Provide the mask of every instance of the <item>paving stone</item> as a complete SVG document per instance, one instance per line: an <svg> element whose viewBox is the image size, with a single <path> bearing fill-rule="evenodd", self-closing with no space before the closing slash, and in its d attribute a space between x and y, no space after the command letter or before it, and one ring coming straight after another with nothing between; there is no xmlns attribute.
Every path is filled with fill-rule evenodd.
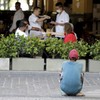
<svg viewBox="0 0 100 100"><path fill-rule="evenodd" d="M62 100L81 100L99 100L100 98L100 73L85 73L84 83L82 91L84 92L85 96L86 97L68 97L62 96L62 93L59 87L59 72L54 72L32 71L0 71L0 100Z"/></svg>

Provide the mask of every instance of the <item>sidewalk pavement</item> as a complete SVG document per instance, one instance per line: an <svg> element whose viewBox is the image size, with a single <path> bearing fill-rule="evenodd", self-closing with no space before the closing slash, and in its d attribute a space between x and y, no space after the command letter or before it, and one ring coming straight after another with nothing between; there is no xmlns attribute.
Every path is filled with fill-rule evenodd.
<svg viewBox="0 0 100 100"><path fill-rule="evenodd" d="M59 74L58 72L54 72L38 71L0 71L0 100L100 100L100 73L85 73L85 76L83 89L82 92L86 95L83 97L75 97L61 96L63 95L59 87Z"/></svg>

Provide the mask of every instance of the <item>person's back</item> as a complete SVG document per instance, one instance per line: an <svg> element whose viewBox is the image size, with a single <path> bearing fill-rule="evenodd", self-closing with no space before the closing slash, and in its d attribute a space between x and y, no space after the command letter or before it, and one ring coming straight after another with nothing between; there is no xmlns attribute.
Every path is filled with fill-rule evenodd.
<svg viewBox="0 0 100 100"><path fill-rule="evenodd" d="M63 70L63 78L61 82L61 88L65 93L69 94L73 94L73 95L78 93L79 92L80 92L81 87L82 89L82 84L80 79L82 70L82 65L80 63L76 62L70 62L72 61L68 62L64 62L62 66Z"/></svg>
<svg viewBox="0 0 100 100"><path fill-rule="evenodd" d="M73 32L68 34L64 37L64 43L72 42L76 42L77 40L75 34Z"/></svg>
<svg viewBox="0 0 100 100"><path fill-rule="evenodd" d="M83 81L81 76L82 70L83 65L78 62L75 61L78 59L78 52L74 49L70 51L69 55L70 61L69 62L65 61L62 65L62 69L61 78L60 86L61 90L67 94L68 95L77 95L81 90L83 85Z"/></svg>

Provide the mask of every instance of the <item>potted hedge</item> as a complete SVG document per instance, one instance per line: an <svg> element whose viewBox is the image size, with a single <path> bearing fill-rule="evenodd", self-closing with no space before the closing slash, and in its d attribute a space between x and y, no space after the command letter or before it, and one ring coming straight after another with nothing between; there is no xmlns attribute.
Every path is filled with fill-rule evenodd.
<svg viewBox="0 0 100 100"><path fill-rule="evenodd" d="M19 36L17 39L16 45L18 53L18 57L17 55L18 58L14 58L13 61L12 66L13 70L43 70L44 68L44 59L42 59L41 54L42 56L42 51L44 47L44 42L39 39L40 38L35 37L31 38L32 37L24 38L23 36ZM24 55L29 55L28 57L22 56Z"/></svg>
<svg viewBox="0 0 100 100"><path fill-rule="evenodd" d="M100 40L98 40L93 44L91 45L90 50L90 55L92 59L89 59L89 72L100 72Z"/></svg>
<svg viewBox="0 0 100 100"><path fill-rule="evenodd" d="M11 66L10 67L11 63L12 62L10 62L12 58L17 56L17 47L15 45L16 41L14 35L9 35L11 36L4 37L4 35L1 35L0 38L0 70L9 70Z"/></svg>
<svg viewBox="0 0 100 100"><path fill-rule="evenodd" d="M61 68L61 64L63 61L63 59L61 59L60 51L62 47L63 42L62 39L60 39L49 37L51 38L47 38L45 42L46 47L46 51L49 55L49 59L48 57L46 63L47 61L46 66L46 67L48 71L59 71Z"/></svg>
<svg viewBox="0 0 100 100"><path fill-rule="evenodd" d="M78 41L74 43L70 42L62 45L64 46L61 48L61 52L59 53L61 53L61 57L64 59L68 59L68 55L70 50L75 49L79 52L79 58L81 59L87 57L85 56L89 53L89 49L90 45L89 47L88 43L84 42L86 41L84 41L82 40Z"/></svg>
<svg viewBox="0 0 100 100"><path fill-rule="evenodd" d="M89 47L91 47L87 44L89 43L87 43L83 40L79 40L81 41L78 41L74 43L70 42L62 45L64 46L61 48L61 58L64 59L68 59L68 55L70 50L75 49L79 52L79 60L76 60L79 62L83 64L83 71L86 71L86 66L87 68L86 63L86 57L89 52Z"/></svg>
<svg viewBox="0 0 100 100"><path fill-rule="evenodd" d="M89 51L89 47L88 43L84 42L83 40L75 42L76 43L71 43L71 42L64 44L63 41L56 38L50 38L46 40L46 49L49 54L51 54L52 58L53 59L48 58L50 59L47 59L47 70L53 71L57 71L61 70L61 66L62 62L66 60L67 58L68 60L68 54L70 50L74 49L78 50L80 57L80 58L84 58L88 53ZM86 71L86 60L84 59L80 59L82 60L77 60L82 63L83 63L84 69L83 67L83 71ZM55 58L57 54L58 55L59 55L60 58L59 59Z"/></svg>

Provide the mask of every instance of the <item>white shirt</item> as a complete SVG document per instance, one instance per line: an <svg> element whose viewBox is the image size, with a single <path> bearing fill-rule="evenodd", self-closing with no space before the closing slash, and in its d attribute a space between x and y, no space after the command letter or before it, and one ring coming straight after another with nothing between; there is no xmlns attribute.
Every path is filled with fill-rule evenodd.
<svg viewBox="0 0 100 100"><path fill-rule="evenodd" d="M63 23L68 23L69 21L69 15L63 10L61 14L57 14L56 21L58 23L65 24ZM58 25L56 25L56 33L61 34L59 35L64 34L64 26ZM63 35L61 36L55 36L58 37L65 37Z"/></svg>
<svg viewBox="0 0 100 100"><path fill-rule="evenodd" d="M13 19L13 22L11 27L9 31L12 32L15 28L16 30L16 23L18 20L22 20L24 18L24 14L22 10L23 9L19 9L19 10L15 12Z"/></svg>
<svg viewBox="0 0 100 100"><path fill-rule="evenodd" d="M29 17L29 22L30 26L34 27L41 28L41 24L37 22L36 22L38 18L38 17L33 14L32 13Z"/></svg>
<svg viewBox="0 0 100 100"><path fill-rule="evenodd" d="M28 35L24 32L22 31L18 28L15 33L15 37L21 36L28 37Z"/></svg>
<svg viewBox="0 0 100 100"><path fill-rule="evenodd" d="M36 15L32 14L29 16L29 23L31 27L36 27L41 29L41 23L37 22L38 17ZM42 32L33 30L30 31L30 36L38 36L42 35Z"/></svg>

